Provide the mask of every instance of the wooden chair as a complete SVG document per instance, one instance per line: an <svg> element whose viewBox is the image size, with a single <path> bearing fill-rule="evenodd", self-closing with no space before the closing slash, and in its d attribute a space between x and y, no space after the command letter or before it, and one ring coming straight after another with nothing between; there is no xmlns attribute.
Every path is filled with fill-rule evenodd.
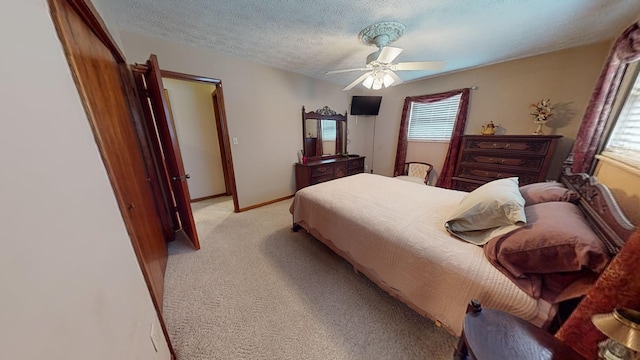
<svg viewBox="0 0 640 360"><path fill-rule="evenodd" d="M427 163L421 162L406 162L404 165L403 173L395 178L408 181L419 183L423 183L428 186L429 176L433 168L433 165Z"/></svg>

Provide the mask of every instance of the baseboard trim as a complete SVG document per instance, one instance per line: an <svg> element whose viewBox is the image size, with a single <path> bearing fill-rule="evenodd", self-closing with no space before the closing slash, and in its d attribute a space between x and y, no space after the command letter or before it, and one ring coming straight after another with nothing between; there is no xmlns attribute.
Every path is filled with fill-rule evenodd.
<svg viewBox="0 0 640 360"><path fill-rule="evenodd" d="M262 203L243 208L239 209L238 213L239 212L242 212L250 210L268 205L278 202L293 198L294 195L291 195L287 196L269 201Z"/></svg>
<svg viewBox="0 0 640 360"><path fill-rule="evenodd" d="M192 203L206 200L220 197L229 196L231 196L230 195L226 193L221 193L223 194L218 194L209 196L192 199L189 201Z"/></svg>

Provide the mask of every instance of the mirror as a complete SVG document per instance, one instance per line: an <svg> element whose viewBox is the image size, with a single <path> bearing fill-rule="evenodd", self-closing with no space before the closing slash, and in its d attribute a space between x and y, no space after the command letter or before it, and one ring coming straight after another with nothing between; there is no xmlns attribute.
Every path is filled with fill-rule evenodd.
<svg viewBox="0 0 640 360"><path fill-rule="evenodd" d="M346 154L347 115L338 114L327 106L323 108L307 113L302 106L303 136L303 149L304 153L308 159L316 159L324 157L339 156Z"/></svg>

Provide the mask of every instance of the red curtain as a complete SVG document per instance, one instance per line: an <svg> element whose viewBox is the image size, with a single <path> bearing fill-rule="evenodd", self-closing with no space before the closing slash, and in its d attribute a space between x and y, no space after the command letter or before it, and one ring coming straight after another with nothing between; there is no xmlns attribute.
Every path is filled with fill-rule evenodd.
<svg viewBox="0 0 640 360"><path fill-rule="evenodd" d="M591 173L593 161L597 151L602 144L604 130L624 74L629 63L640 60L640 22L636 22L626 29L614 42L606 63L599 77L577 134L571 153L570 158L573 173Z"/></svg>
<svg viewBox="0 0 640 360"><path fill-rule="evenodd" d="M429 103L443 100L456 95L461 94L461 99L448 150L441 174L439 176L436 186L447 188L451 188L451 179L453 175L463 133L465 128L468 110L470 90L469 88L464 88L447 92L429 95L406 97L404 102L399 133L397 151L395 161L394 176L401 175L406 161L408 142L409 111L412 102L425 103Z"/></svg>

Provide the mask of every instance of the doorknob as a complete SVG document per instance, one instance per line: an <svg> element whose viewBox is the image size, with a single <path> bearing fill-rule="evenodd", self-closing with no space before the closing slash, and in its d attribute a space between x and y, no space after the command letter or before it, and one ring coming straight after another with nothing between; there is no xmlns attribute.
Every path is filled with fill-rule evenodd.
<svg viewBox="0 0 640 360"><path fill-rule="evenodd" d="M176 176L172 177L172 180L177 181L183 181L187 179L190 179L190 174L186 174L183 176Z"/></svg>

